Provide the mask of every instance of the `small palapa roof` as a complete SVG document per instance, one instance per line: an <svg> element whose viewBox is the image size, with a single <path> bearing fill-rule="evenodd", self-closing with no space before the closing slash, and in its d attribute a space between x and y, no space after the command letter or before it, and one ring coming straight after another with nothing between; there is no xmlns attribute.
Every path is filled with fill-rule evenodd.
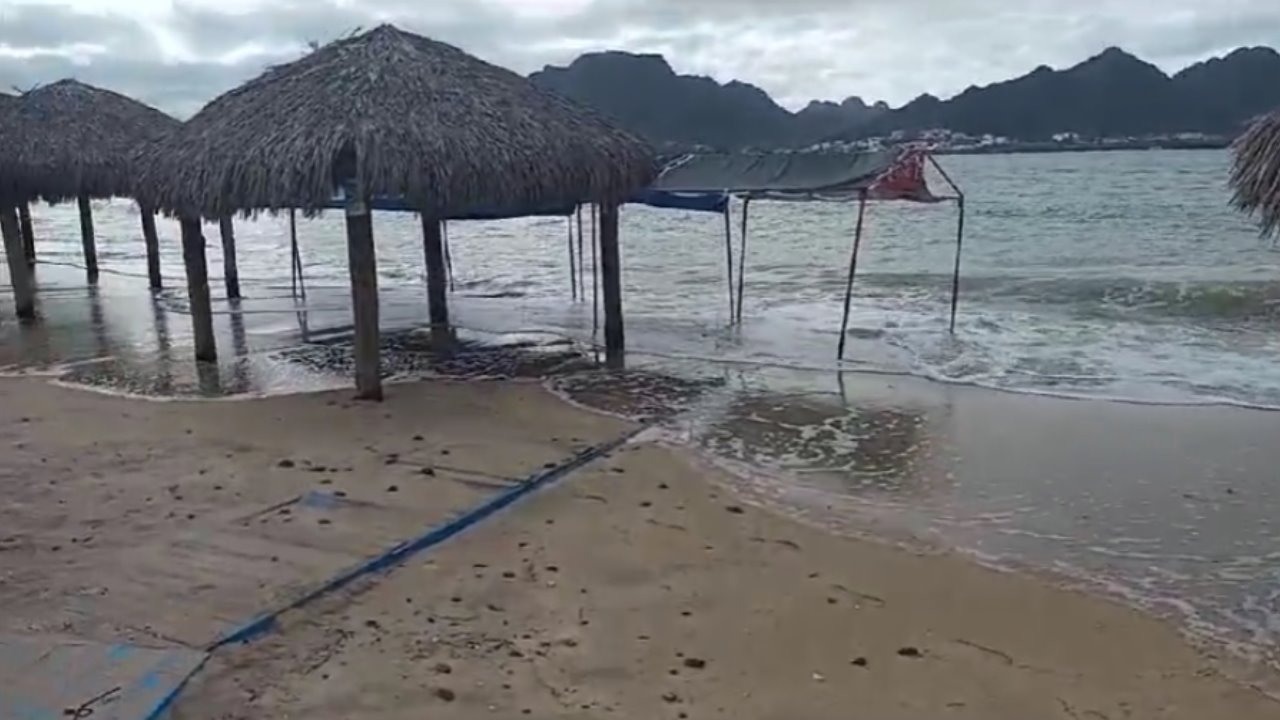
<svg viewBox="0 0 1280 720"><path fill-rule="evenodd" d="M588 110L539 88L520 75L474 57L453 46L386 25L327 45L296 61L269 69L257 78L213 100L152 154L153 163L143 177L147 200L170 212L214 217L243 211L299 209L315 212L331 204L344 185L368 198L385 198L440 218L465 217L493 208L508 215L591 202L619 202L651 180L657 169L649 146Z"/></svg>
<svg viewBox="0 0 1280 720"><path fill-rule="evenodd" d="M16 200L40 197L54 202L84 195L92 197L133 196L137 153L167 134L180 124L170 116L123 95L69 79L34 89L9 102L0 101L0 196Z"/></svg>
<svg viewBox="0 0 1280 720"><path fill-rule="evenodd" d="M786 152L755 154L691 154L670 162L649 187L634 200L657 206L686 209L719 210L728 196L756 199L841 201L855 199L865 191L870 199L896 199L930 202L940 200L928 189L923 168L924 153L917 150L894 148L879 151L857 152L832 151L818 152Z"/></svg>
<svg viewBox="0 0 1280 720"><path fill-rule="evenodd" d="M1234 161L1230 182L1234 192L1233 203L1237 208L1259 218L1263 234L1280 236L1280 110L1256 121L1233 145Z"/></svg>

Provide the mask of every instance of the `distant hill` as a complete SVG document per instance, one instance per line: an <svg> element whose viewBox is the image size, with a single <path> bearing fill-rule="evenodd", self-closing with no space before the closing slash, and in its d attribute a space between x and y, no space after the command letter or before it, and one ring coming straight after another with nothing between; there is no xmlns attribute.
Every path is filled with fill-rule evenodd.
<svg viewBox="0 0 1280 720"><path fill-rule="evenodd" d="M1280 105L1280 52L1261 47L1238 49L1225 57L1194 64L1173 76L1122 50L1114 47L1064 71L1042 66L1021 77L983 87L971 87L948 101L926 94L895 110L854 97L839 103L816 100L795 114L778 105L761 88L735 81L723 85L710 78L677 74L662 56L609 52L583 55L566 68L548 67L530 77L535 83L601 111L623 126L665 148L699 146L728 149L801 147L825 140L845 140L938 128L975 135L991 134L1035 142L1067 131L1091 138L1194 132L1233 135L1253 116Z"/></svg>
<svg viewBox="0 0 1280 720"><path fill-rule="evenodd" d="M548 67L530 76L538 85L595 108L632 131L661 146L705 146L724 149L769 148L801 145L861 123L888 109L884 104L869 107L860 98L850 98L842 103L815 102L797 114L781 107L759 87L735 81L723 85L708 77L677 74L661 55L639 55L621 52L583 54L568 67Z"/></svg>
<svg viewBox="0 0 1280 720"><path fill-rule="evenodd" d="M1240 49L1223 58L1194 65L1171 77L1155 66L1117 48L1111 48L1069 69L1058 71L1042 66L1025 76L980 88L972 87L946 102L926 95L857 128L851 127L844 137L880 135L897 130L909 131L938 128L978 135L987 133L1025 140L1043 140L1057 133L1072 132L1091 138L1194 132L1232 134L1257 113L1280 105L1280 55L1268 48Z"/></svg>

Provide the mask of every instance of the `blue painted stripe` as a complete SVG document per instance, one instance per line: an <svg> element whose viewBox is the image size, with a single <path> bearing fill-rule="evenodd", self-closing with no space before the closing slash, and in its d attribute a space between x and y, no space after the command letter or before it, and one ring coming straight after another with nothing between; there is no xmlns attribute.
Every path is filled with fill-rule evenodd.
<svg viewBox="0 0 1280 720"><path fill-rule="evenodd" d="M271 631L282 614L301 607L348 584L357 578L388 569L403 562L415 554L446 541L526 496L622 446L640 432L641 427L609 442L588 448L564 463L536 473L518 485L506 490L476 507L412 539L402 542L379 555L369 559L341 573L309 592L284 605L258 615L214 641L206 649L211 652L230 644L250 642L259 636Z"/></svg>

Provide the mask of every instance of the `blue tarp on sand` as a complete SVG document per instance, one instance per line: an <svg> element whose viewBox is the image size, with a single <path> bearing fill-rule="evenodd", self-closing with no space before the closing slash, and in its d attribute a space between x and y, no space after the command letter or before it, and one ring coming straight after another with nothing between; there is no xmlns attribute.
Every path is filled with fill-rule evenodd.
<svg viewBox="0 0 1280 720"><path fill-rule="evenodd" d="M39 636L0 636L0 718L7 720L63 720L74 717L91 717L95 720L152 720L164 712L180 687L205 660L206 652L181 647L149 648L125 644L105 644L74 639Z"/></svg>

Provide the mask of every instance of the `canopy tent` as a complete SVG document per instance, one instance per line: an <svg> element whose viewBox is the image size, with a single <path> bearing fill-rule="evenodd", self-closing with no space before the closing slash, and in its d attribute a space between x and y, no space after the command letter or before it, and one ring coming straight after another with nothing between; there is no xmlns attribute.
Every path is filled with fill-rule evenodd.
<svg viewBox="0 0 1280 720"><path fill-rule="evenodd" d="M952 286L950 331L954 333L958 300L960 264L964 222L964 195L932 156L922 148L901 147L860 153L826 152L751 154L688 154L669 163L650 186L632 197L632 202L655 207L724 213L726 248L730 289L731 317L740 324L743 310L744 276L749 207L752 200L849 202L857 199L859 208L846 291L838 356L843 359L851 300L867 200L892 200L932 203L954 200L958 207L956 255ZM736 306L733 288L733 260L729 198L742 198L741 243L738 261ZM925 162L932 164L955 194L935 195L926 182Z"/></svg>

